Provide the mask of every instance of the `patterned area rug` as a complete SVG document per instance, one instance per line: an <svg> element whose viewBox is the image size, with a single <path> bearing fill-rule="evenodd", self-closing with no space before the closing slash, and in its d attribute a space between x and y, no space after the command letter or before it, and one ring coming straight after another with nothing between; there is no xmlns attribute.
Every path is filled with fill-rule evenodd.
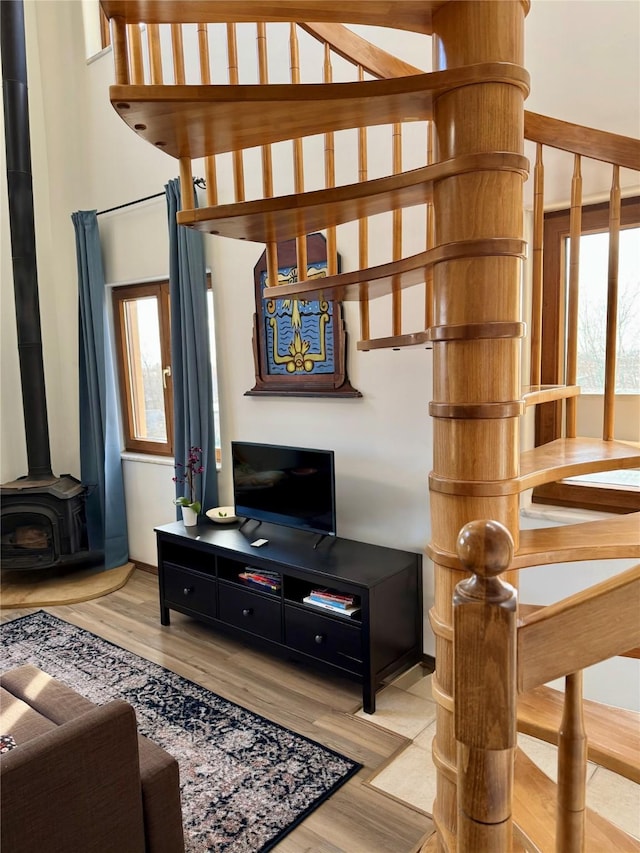
<svg viewBox="0 0 640 853"><path fill-rule="evenodd" d="M41 611L3 624L1 630L3 671L30 662L98 704L120 697L135 706L139 730L177 758L180 768L186 848L189 853L262 853L269 850L311 812L361 768L359 764L323 746L264 719L151 662L45 612Z"/></svg>

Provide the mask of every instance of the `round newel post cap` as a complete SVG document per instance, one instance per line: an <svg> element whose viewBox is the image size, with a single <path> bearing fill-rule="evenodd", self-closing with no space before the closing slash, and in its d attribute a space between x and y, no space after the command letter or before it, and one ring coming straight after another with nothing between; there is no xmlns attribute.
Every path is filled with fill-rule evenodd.
<svg viewBox="0 0 640 853"><path fill-rule="evenodd" d="M464 568L476 575L487 578L496 577L507 569L513 558L514 545L512 537L508 529L501 522L490 520L475 520L466 524L460 531L457 541L457 554Z"/></svg>

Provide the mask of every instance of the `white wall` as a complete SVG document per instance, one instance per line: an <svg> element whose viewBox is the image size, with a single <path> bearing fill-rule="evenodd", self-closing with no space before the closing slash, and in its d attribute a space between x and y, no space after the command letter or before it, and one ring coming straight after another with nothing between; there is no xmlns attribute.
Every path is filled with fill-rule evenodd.
<svg viewBox="0 0 640 853"><path fill-rule="evenodd" d="M218 342L223 454L220 503L232 503L228 460L230 439L274 441L335 449L338 528L342 536L421 552L429 537L427 476L431 468L431 353L424 349L359 353L354 349L358 334L357 307L346 303L344 311L349 338L348 367L351 383L363 393L362 399L254 398L243 394L255 384L252 352L253 268L264 248L257 244L207 238L207 259L213 273ZM78 475L77 312L75 250L70 214L77 209L104 209L158 192L178 173L177 162L137 138L120 120L109 104L108 87L114 81L111 52L85 63L82 4L71 0L26 0L29 84L39 275L53 470ZM534 2L527 25L527 64L532 73L533 90L527 108L594 126L632 134L638 125L637 81L638 57L636 41L631 37L638 4L611 2ZM99 218L107 281L111 285L168 274L165 202L162 198ZM2 298L0 480L6 481L27 472L13 315L4 167L0 185ZM174 519L172 467L127 458L124 465L131 558L155 565L154 526ZM430 54L418 37L403 33L378 39L411 63L430 68ZM389 259L389 218L380 217L370 239L372 264ZM339 228L338 245L346 269L353 268L353 225ZM425 223L418 218L406 227L405 254L421 249ZM372 305L372 331L378 335L389 334L387 302ZM405 142L405 168L411 167L411 151L424 151L424 135L418 126ZM390 172L390 158L370 153L370 177ZM257 192L256 153L246 156L247 189ZM423 312L418 291L405 295L405 316ZM425 559L425 615L432 604L431 573ZM577 5L588 24L578 28L589 52L585 53L577 38ZM222 202L232 186L229 171L220 175ZM291 179L289 168L276 169L283 193ZM319 172L307 171L307 189L320 185ZM605 74L608 97L592 99ZM425 651L434 653L433 639L425 621ZM256 52L252 33L246 52ZM309 49L304 60L318 62ZM339 179L346 157L338 160ZM354 136L346 144L355 153ZM285 148L275 156L284 162Z"/></svg>

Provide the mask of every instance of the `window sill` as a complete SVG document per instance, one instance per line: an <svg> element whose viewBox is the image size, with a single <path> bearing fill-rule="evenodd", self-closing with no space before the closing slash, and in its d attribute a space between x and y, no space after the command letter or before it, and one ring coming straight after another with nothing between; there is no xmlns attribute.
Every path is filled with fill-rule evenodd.
<svg viewBox="0 0 640 853"><path fill-rule="evenodd" d="M172 456L166 456L147 454L138 453L130 451L121 451L121 460L158 465L162 465L170 467L174 467L174 460Z"/></svg>
<svg viewBox="0 0 640 853"><path fill-rule="evenodd" d="M174 457L137 453L130 451L122 451L120 455L122 461L152 464L157 465L161 465L171 467L175 467ZM217 461L216 466L217 472L220 472L222 465Z"/></svg>

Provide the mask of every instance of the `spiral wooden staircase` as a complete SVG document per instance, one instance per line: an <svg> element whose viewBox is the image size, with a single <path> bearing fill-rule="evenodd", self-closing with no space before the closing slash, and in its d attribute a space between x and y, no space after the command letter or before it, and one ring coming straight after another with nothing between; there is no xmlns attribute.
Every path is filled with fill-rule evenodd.
<svg viewBox="0 0 640 853"><path fill-rule="evenodd" d="M602 441L576 436L575 346L577 265L572 254L566 370L561 385L541 384L543 149L573 151L572 234L579 244L583 156L612 164L610 294L615 298L620 168L640 170L640 142L524 112L529 77L522 65L527 0L480 3L469 0L276 0L190 0L101 0L112 31L116 79L109 96L118 114L141 138L179 160L183 200L192 199L193 160L205 159L207 206L185 205L177 221L207 233L266 243L269 282L277 282L277 243L296 238L300 282L268 288L267 295L336 298L360 303L360 349L433 346L433 470L430 476L431 538L427 551L435 567L435 604L430 616L436 639L435 699L438 705L434 759L439 773L433 817L438 832L425 842L424 850L640 851L640 844L584 807L584 770L587 757L639 782L640 742L637 716L581 701L581 669L640 645L640 565L586 591L543 609L518 607L515 591L521 569L566 561L640 556L640 514L552 529L519 531L519 495L532 487L577 474L640 466L639 447L612 440L612 412L606 415ZM434 72L425 73L371 45L342 24L388 25L432 36ZM524 139L536 143L533 252L533 312L527 337L520 299L522 263L527 251L523 229L523 185L529 171ZM526 407L564 400L565 436L521 453L520 428ZM558 789L516 749L516 728L560 745ZM289 81L269 83L268 24L288 22ZM391 127L392 174L368 179L368 132L386 124ZM257 38L256 83L239 83L237 27L254 24ZM306 282L306 235L322 228L327 235L329 277ZM304 140L322 133L324 141L325 187L305 191ZM391 258L382 264L370 264L369 217L391 212ZM354 180L336 184L335 133L357 128ZM415 122L426 122L423 165L403 171L402 130ZM403 256L403 214L416 205L424 208L424 249ZM357 263L352 271L337 273L338 227L357 222ZM275 192L273 145L290 139L293 191ZM322 67L314 82L302 82L299 34L322 44ZM371 334L370 305L378 297L387 297L392 318L385 334ZM259 147L262 193L247 201L246 156ZM406 288L423 289L425 310L408 330L402 299ZM213 26L223 27L226 81L217 83L211 43ZM605 399L612 410L615 351L608 360ZM521 383L523 341L531 358L531 385ZM567 676L566 699L543 685L558 676ZM218 198L229 172L233 179L233 200ZM352 69L352 78L334 82L335 64ZM198 76L189 78L193 56Z"/></svg>

